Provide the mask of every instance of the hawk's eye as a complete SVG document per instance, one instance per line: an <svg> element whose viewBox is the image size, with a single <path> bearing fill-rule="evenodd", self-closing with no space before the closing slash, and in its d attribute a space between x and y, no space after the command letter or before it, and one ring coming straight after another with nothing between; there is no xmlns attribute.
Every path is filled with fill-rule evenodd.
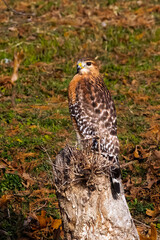
<svg viewBox="0 0 160 240"><path fill-rule="evenodd" d="M86 63L88 67L89 66L91 65L91 62L88 62Z"/></svg>

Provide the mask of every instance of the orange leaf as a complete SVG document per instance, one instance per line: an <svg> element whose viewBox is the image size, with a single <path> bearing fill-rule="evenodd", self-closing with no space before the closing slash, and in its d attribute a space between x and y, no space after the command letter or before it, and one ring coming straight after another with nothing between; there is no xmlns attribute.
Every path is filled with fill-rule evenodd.
<svg viewBox="0 0 160 240"><path fill-rule="evenodd" d="M146 33L140 33L142 34L138 34L136 37L137 41L138 40L142 39L145 34Z"/></svg>
<svg viewBox="0 0 160 240"><path fill-rule="evenodd" d="M58 229L62 224L62 220L60 219L54 219L54 221L52 221L52 228L54 229Z"/></svg>
<svg viewBox="0 0 160 240"><path fill-rule="evenodd" d="M149 240L149 238L144 236L139 233L140 239L141 240Z"/></svg>
<svg viewBox="0 0 160 240"><path fill-rule="evenodd" d="M148 209L147 208L146 213L147 215L153 217L155 216L155 211Z"/></svg>
<svg viewBox="0 0 160 240"><path fill-rule="evenodd" d="M12 197L11 195L3 195L0 199L0 207L6 206L8 202Z"/></svg>
<svg viewBox="0 0 160 240"><path fill-rule="evenodd" d="M137 145L134 152L134 157L137 158L139 158L140 157L138 152Z"/></svg>
<svg viewBox="0 0 160 240"><path fill-rule="evenodd" d="M160 208L159 207L155 207L155 209L153 210L147 209L146 212L147 215L152 217L156 217L160 212Z"/></svg>
<svg viewBox="0 0 160 240"><path fill-rule="evenodd" d="M151 224L151 240L157 240L157 232L156 228L152 222Z"/></svg>
<svg viewBox="0 0 160 240"><path fill-rule="evenodd" d="M143 149L143 147L139 145L137 145L134 152L134 157L137 158L143 159L147 158L151 156L151 152L145 149Z"/></svg>
<svg viewBox="0 0 160 240"><path fill-rule="evenodd" d="M22 152L18 152L18 155L17 153L16 158L22 161L22 162L25 161L26 158L32 157L36 157L37 155L37 153L31 152L26 152L28 153Z"/></svg>
<svg viewBox="0 0 160 240"><path fill-rule="evenodd" d="M156 228L152 222L151 225L151 232L149 237L147 236L142 235L138 229L137 229L139 234L140 240L157 240L157 232Z"/></svg>
<svg viewBox="0 0 160 240"><path fill-rule="evenodd" d="M160 126L159 125L155 125L151 128L151 132L154 134L156 134L160 132Z"/></svg>
<svg viewBox="0 0 160 240"><path fill-rule="evenodd" d="M46 215L46 211L42 210L41 213L41 215L39 216L37 216L39 222L40 228L45 228L47 225L47 218L45 217Z"/></svg>

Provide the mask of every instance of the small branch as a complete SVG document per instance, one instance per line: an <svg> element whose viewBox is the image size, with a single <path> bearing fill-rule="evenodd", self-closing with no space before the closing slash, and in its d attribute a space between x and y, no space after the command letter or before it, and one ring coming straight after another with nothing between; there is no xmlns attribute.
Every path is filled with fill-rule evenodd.
<svg viewBox="0 0 160 240"><path fill-rule="evenodd" d="M15 102L16 92L16 88L14 84L12 88L12 92L11 99L12 106L14 109L16 105Z"/></svg>
<svg viewBox="0 0 160 240"><path fill-rule="evenodd" d="M148 228L150 228L150 226L146 225L146 224L134 218L133 219L135 223L136 221L136 223L144 226Z"/></svg>
<svg viewBox="0 0 160 240"><path fill-rule="evenodd" d="M11 100L13 108L14 108L16 104L15 105L16 92L16 88L15 84L18 78L18 70L20 66L20 64L24 58L24 55L22 49L21 51L14 54L14 60L13 73L11 77L11 81L10 81L12 85L12 91Z"/></svg>
<svg viewBox="0 0 160 240"><path fill-rule="evenodd" d="M7 0L2 0L5 5L9 11L10 11L14 13L19 15L30 16L35 16L35 14L33 13L26 13L18 11L17 11L9 6L7 2L5 1Z"/></svg>
<svg viewBox="0 0 160 240"><path fill-rule="evenodd" d="M133 164L138 163L138 160L135 160L128 162L121 165L120 166L122 169L128 167L128 166Z"/></svg>
<svg viewBox="0 0 160 240"><path fill-rule="evenodd" d="M46 153L50 163L52 164L52 161L50 156L46 148L42 146L41 147L45 153Z"/></svg>
<svg viewBox="0 0 160 240"><path fill-rule="evenodd" d="M39 211L47 205L48 201L46 201L43 205L36 210L37 213Z"/></svg>

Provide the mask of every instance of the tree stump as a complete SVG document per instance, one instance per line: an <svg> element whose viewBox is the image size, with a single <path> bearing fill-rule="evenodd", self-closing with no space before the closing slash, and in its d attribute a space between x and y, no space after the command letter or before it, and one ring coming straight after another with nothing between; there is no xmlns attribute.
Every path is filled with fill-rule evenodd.
<svg viewBox="0 0 160 240"><path fill-rule="evenodd" d="M112 163L106 161L99 153L87 154L87 151L78 150L72 147L66 146L57 156L53 165L54 179L57 191L57 195L59 203L62 218L64 234L66 240L138 240L139 237L131 216L125 198L123 188L121 183L121 192L116 197L111 187L110 177L108 172L109 166Z"/></svg>

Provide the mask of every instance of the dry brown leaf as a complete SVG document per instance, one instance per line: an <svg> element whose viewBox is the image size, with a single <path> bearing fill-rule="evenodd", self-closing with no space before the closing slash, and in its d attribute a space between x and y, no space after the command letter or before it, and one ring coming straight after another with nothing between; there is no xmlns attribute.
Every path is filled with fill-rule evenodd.
<svg viewBox="0 0 160 240"><path fill-rule="evenodd" d="M147 209L146 212L147 215L153 217L155 216L155 212L153 210Z"/></svg>
<svg viewBox="0 0 160 240"><path fill-rule="evenodd" d="M122 155L122 156L125 160L130 161L131 159L127 156Z"/></svg>
<svg viewBox="0 0 160 240"><path fill-rule="evenodd" d="M153 128L152 126L150 130L153 134L157 134L160 133L160 126L156 124L155 126L154 124Z"/></svg>
<svg viewBox="0 0 160 240"><path fill-rule="evenodd" d="M15 168L17 168L17 163L15 162L10 162L6 159L3 159L3 162L6 164L7 168L6 168L8 172L11 171L15 171Z"/></svg>
<svg viewBox="0 0 160 240"><path fill-rule="evenodd" d="M155 226L152 222L151 224L151 234L150 239L153 240L157 240L157 231Z"/></svg>
<svg viewBox="0 0 160 240"><path fill-rule="evenodd" d="M151 189L152 185L158 181L158 179L154 173L153 174L153 169L151 164L150 167L148 170L146 177L147 186L145 186L149 189Z"/></svg>
<svg viewBox="0 0 160 240"><path fill-rule="evenodd" d="M52 106L47 105L49 106L45 105L44 106L42 105L32 105L31 107L35 109L45 110L49 110L48 109L52 108Z"/></svg>
<svg viewBox="0 0 160 240"><path fill-rule="evenodd" d="M140 156L138 152L137 145L134 152L134 157L136 158L140 158Z"/></svg>
<svg viewBox="0 0 160 240"><path fill-rule="evenodd" d="M157 240L157 232L156 228L152 222L151 225L151 230L149 236L145 236L140 233L140 231L138 231L140 239L141 240Z"/></svg>
<svg viewBox="0 0 160 240"><path fill-rule="evenodd" d="M156 6L151 7L146 10L148 12L152 12L150 13L157 11L155 12L160 12L160 6L158 5L154 5Z"/></svg>
<svg viewBox="0 0 160 240"><path fill-rule="evenodd" d="M22 183L24 186L25 184L26 189L27 188L31 185L32 186L35 182L30 176L29 174L24 172L22 175L22 177L26 182L27 180L27 184Z"/></svg>
<svg viewBox="0 0 160 240"><path fill-rule="evenodd" d="M37 153L30 152L26 153L23 152L19 152L16 156L16 158L22 161L23 162L26 158L31 157L36 157L37 155Z"/></svg>
<svg viewBox="0 0 160 240"><path fill-rule="evenodd" d="M12 199L12 195L3 195L0 199L0 206L1 208L7 205L8 202Z"/></svg>
<svg viewBox="0 0 160 240"><path fill-rule="evenodd" d="M142 39L144 37L145 33L144 32L142 33L137 35L136 38L138 40Z"/></svg>
<svg viewBox="0 0 160 240"><path fill-rule="evenodd" d="M60 219L53 219L54 221L52 223L52 228L54 229L58 229L62 224L62 220Z"/></svg>
<svg viewBox="0 0 160 240"><path fill-rule="evenodd" d="M160 125L156 124L153 124L153 126L147 131L143 133L141 133L141 136L145 138L146 140L144 141L150 144L150 145L153 144L151 145L155 144L159 144L158 143L160 139ZM153 119L148 119L150 124L152 124L152 120ZM159 118L159 116L158 114L158 118L155 119L155 122L157 122ZM154 119L153 122L154 123Z"/></svg>
<svg viewBox="0 0 160 240"><path fill-rule="evenodd" d="M148 95L140 94L133 92L133 91L131 88L128 92L128 94L134 101L134 102L138 104L139 103L143 102L147 102L148 101L150 97Z"/></svg>
<svg viewBox="0 0 160 240"><path fill-rule="evenodd" d="M156 159L160 159L160 151L155 150L153 154L158 158Z"/></svg>
<svg viewBox="0 0 160 240"><path fill-rule="evenodd" d="M153 218L157 216L160 212L160 207L158 206L156 206L154 210L147 209L146 212L147 215L152 217Z"/></svg>
<svg viewBox="0 0 160 240"><path fill-rule="evenodd" d="M15 126L14 129L12 125L11 128L7 130L7 134L8 136L12 136L17 135L19 131L20 131L19 126Z"/></svg>
<svg viewBox="0 0 160 240"><path fill-rule="evenodd" d="M6 164L2 163L0 165L0 169L4 169L8 166Z"/></svg>
<svg viewBox="0 0 160 240"><path fill-rule="evenodd" d="M42 210L41 211L41 215L39 216L37 216L39 222L40 228L44 228L48 225L47 224L46 211Z"/></svg>
<svg viewBox="0 0 160 240"><path fill-rule="evenodd" d="M48 219L46 216L46 211L42 210L41 209L41 214L40 216L36 216L36 218L37 218L39 222L39 226L40 228L44 228L49 224L52 229L59 229L57 228L61 227L62 223L62 220L60 219L54 219L50 216Z"/></svg>
<svg viewBox="0 0 160 240"><path fill-rule="evenodd" d="M156 110L154 111L158 110L156 111L160 110L160 105L153 106L151 105L146 108L149 110Z"/></svg>
<svg viewBox="0 0 160 240"><path fill-rule="evenodd" d="M141 187L134 187L133 183L130 190L130 198L131 196L134 200L136 198L138 193L141 191Z"/></svg>
<svg viewBox="0 0 160 240"><path fill-rule="evenodd" d="M40 188L42 189L35 190L30 194L31 198L32 196L42 198L42 196L46 195L47 194L51 194L49 193L55 194L55 190L51 189L53 190L50 190L46 188Z"/></svg>
<svg viewBox="0 0 160 240"><path fill-rule="evenodd" d="M150 151L147 149L142 149L144 148L140 145L136 145L136 147L134 153L133 153L135 158L143 159L147 158L151 156L151 151Z"/></svg>
<svg viewBox="0 0 160 240"><path fill-rule="evenodd" d="M28 12L27 11L30 7L30 2L29 1L23 2L24 1L20 2L16 2L16 7L15 5L16 11Z"/></svg>
<svg viewBox="0 0 160 240"><path fill-rule="evenodd" d="M11 78L10 76L0 76L0 86L3 86L9 89L13 88L12 87Z"/></svg>

